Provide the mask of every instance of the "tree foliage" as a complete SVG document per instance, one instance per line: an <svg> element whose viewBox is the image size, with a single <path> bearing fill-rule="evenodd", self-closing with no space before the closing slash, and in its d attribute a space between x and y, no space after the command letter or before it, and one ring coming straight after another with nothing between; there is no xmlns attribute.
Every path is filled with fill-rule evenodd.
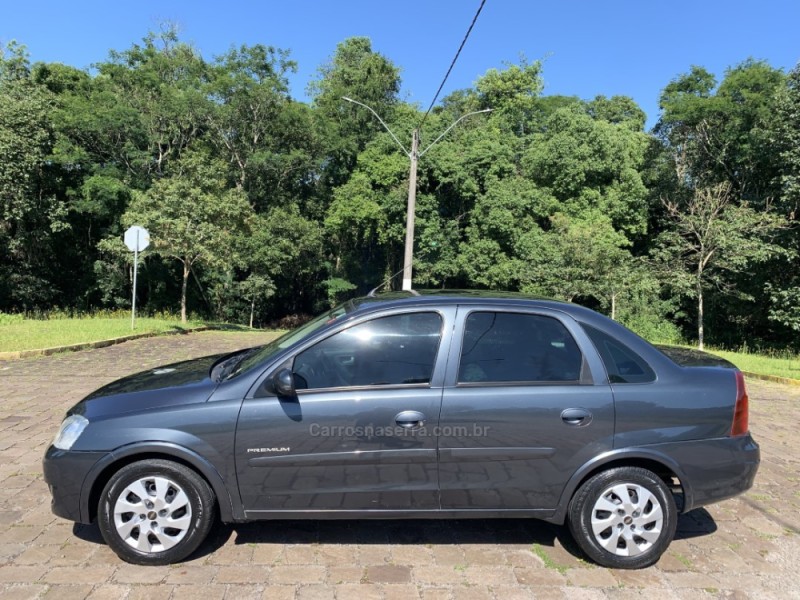
<svg viewBox="0 0 800 600"><path fill-rule="evenodd" d="M699 255L676 271L674 281L688 268L695 279L688 295L698 300L694 310L697 323L711 322L716 329L731 332L730 321L740 321L736 335L769 338L773 333L765 293L767 283L784 280L777 244L790 253L794 233L787 231L772 235L788 218L780 183L781 164L775 134L776 97L785 79L784 74L763 62L750 59L727 70L720 84L706 69L695 67L666 86L661 98L662 114L656 129L668 166L653 186L662 202L661 225L664 229L657 247L664 248L665 239L673 252L689 239L703 247ZM704 255L712 262L718 261L719 270L697 272L705 263ZM704 238L715 239L724 246L713 249L704 244ZM709 295L710 314L703 314L703 300ZM753 262L760 262L759 270L749 272ZM763 246L765 233L773 240ZM695 227L694 234L686 230ZM760 296L765 302L755 302Z"/></svg>
<svg viewBox="0 0 800 600"><path fill-rule="evenodd" d="M169 258L177 259L182 267L180 308L182 321L186 322L187 313L186 294L191 269L200 263L223 270L231 269L239 265L242 259L237 252L239 238L247 234L250 212L245 196L239 189L226 189L224 162L212 159L203 153L187 153L172 166L168 175L158 180L145 192L136 192L122 220L126 226L137 224L144 226L150 233L154 252Z"/></svg>
<svg viewBox="0 0 800 600"><path fill-rule="evenodd" d="M153 244L141 261L138 305L146 311L176 309L254 325L314 312L381 284L396 288L402 265L410 158L374 115L378 114L405 147L424 116L419 107L400 100L400 68L362 36L342 40L309 86L310 103L295 100L288 81L297 68L289 51L261 43L233 46L219 57L205 57L167 24L126 48L113 50L88 71L57 63L30 64L24 47L13 42L0 48L0 311L35 311L124 307L130 304L131 256L120 240L131 223L150 228ZM419 159L414 260L414 286L519 290L592 306L653 338L670 341L693 337L701 321L700 341L735 345L744 340L779 346L797 345L800 237L796 224L800 195L800 66L787 74L753 58L731 67L719 78L697 65L664 86L656 127L645 132L646 115L630 97L611 95L585 99L545 94L541 62L523 59L487 70L470 88L452 92L426 116L420 135L422 149L437 140ZM493 109L458 121L464 114Z"/></svg>
<svg viewBox="0 0 800 600"><path fill-rule="evenodd" d="M340 43L330 61L319 68L319 77L309 86L321 135L326 140L325 149L329 159L324 174L329 185L337 185L343 183L354 166L357 155L381 129L381 125L370 112L358 105L343 101L344 96L368 105L385 120L390 121L398 101L400 86L399 69L386 58L373 50L370 39L365 37L352 37Z"/></svg>
<svg viewBox="0 0 800 600"><path fill-rule="evenodd" d="M26 51L23 46L12 43L0 53L0 260L0 300L3 304L28 308L53 302L55 295L48 284L48 272L54 248L50 237L69 226L65 221L65 206L51 191L48 180L51 168L48 162L54 143L53 123L51 118L52 98L47 91L35 85L30 76L30 67Z"/></svg>
<svg viewBox="0 0 800 600"><path fill-rule="evenodd" d="M762 263L782 253L782 248L771 242L783 224L783 219L767 212L754 210L745 203L735 203L731 184L726 182L709 187L697 188L686 203L664 198L664 204L670 219L674 220L675 228L661 233L656 253L664 262L673 278L672 285L678 290L695 298L697 303L697 331L699 348L704 347L704 295L706 290L714 289L722 293L732 294L737 292L735 275L740 275L755 263Z"/></svg>

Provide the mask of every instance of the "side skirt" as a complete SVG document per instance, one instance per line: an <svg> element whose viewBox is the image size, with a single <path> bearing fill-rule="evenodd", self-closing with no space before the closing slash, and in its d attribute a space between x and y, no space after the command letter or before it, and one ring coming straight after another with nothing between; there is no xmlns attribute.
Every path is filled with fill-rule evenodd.
<svg viewBox="0 0 800 600"><path fill-rule="evenodd" d="M246 521L271 520L307 520L388 519L476 519L499 518L533 518L548 521L556 514L554 510L533 509L527 510L483 510L474 509L470 510L334 510L285 511L277 510L265 511L253 510L245 511Z"/></svg>

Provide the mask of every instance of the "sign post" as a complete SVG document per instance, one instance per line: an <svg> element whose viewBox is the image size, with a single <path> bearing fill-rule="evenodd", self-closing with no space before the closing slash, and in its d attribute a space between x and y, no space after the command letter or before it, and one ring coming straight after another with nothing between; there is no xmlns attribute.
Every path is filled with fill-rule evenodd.
<svg viewBox="0 0 800 600"><path fill-rule="evenodd" d="M150 239L149 232L141 226L132 226L124 233L124 242L130 251L134 251L134 269L132 299L132 313L131 328L135 330L136 289L137 285L138 255L139 251L142 251L149 246Z"/></svg>

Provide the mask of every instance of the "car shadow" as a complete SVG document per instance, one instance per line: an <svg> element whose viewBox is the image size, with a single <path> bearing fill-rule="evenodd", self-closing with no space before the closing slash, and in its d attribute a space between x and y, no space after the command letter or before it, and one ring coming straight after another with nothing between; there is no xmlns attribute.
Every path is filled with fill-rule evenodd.
<svg viewBox="0 0 800 600"><path fill-rule="evenodd" d="M716 522L711 514L704 508L699 508L679 516L676 533L674 539L679 540L683 540L706 536L716 532L718 528Z"/></svg>
<svg viewBox="0 0 800 600"><path fill-rule="evenodd" d="M406 520L279 520L232 524L216 523L204 543L186 560L197 560L214 553L234 538L235 545L256 544L365 544L434 545L507 544L552 547L557 543L575 558L585 559L566 526L560 526L532 519L410 519ZM717 525L710 513L701 508L679 517L675 540L682 540L705 536L717 531ZM96 523L91 525L75 524L72 533L80 539L91 543L104 544L103 538Z"/></svg>
<svg viewBox="0 0 800 600"><path fill-rule="evenodd" d="M96 544L106 544L101 534L97 521L91 524L74 523L72 530L74 536L83 541Z"/></svg>
<svg viewBox="0 0 800 600"><path fill-rule="evenodd" d="M256 544L388 544L412 545L505 544L555 546L556 539L574 557L582 557L580 550L572 539L567 528L531 519L471 519L461 520L410 519L406 520L281 520L234 524L217 524L206 541L190 558L194 560L213 553L234 537L235 545Z"/></svg>

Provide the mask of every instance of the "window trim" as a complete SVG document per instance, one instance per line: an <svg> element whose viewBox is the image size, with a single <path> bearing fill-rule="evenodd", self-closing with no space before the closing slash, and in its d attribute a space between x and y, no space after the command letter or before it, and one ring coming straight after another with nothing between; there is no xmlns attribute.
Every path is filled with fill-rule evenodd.
<svg viewBox="0 0 800 600"><path fill-rule="evenodd" d="M580 379L575 380L523 380L513 381L481 382L466 382L456 383L456 388L472 388L495 387L550 387L579 386L592 385L592 383L585 382Z"/></svg>
<svg viewBox="0 0 800 600"><path fill-rule="evenodd" d="M645 358L626 343L620 340L615 336L589 323L581 321L578 323L582 329L597 353L599 357L605 373L608 385L614 386L618 385L625 386L633 386L637 385L641 386L654 384L659 381L658 373ZM642 363L652 375L652 379L645 381L632 382L622 381L612 381L610 372L602 351L593 338L590 330L598 333L603 336L611 338L611 341L621 346L625 352L632 354L638 361ZM611 357L612 362L614 357Z"/></svg>
<svg viewBox="0 0 800 600"><path fill-rule="evenodd" d="M328 392L361 391L378 391L396 389L427 389L431 388L430 383L418 383L404 384L381 384L350 386L345 386L305 389L297 389L296 393L298 397L317 393Z"/></svg>
<svg viewBox="0 0 800 600"><path fill-rule="evenodd" d="M570 328L559 315L539 310L528 310L520 306L497 307L489 306L469 306L462 317L459 314L460 328L460 337L456 354L455 383L456 388L511 387L548 387L581 386L594 385L594 381L586 353ZM467 321L473 313L503 313L552 319L562 326L577 348L581 357L581 368L579 378L572 380L527 380L503 381L460 382L459 377L463 352ZM456 349L451 346L451 352Z"/></svg>
<svg viewBox="0 0 800 600"><path fill-rule="evenodd" d="M296 393L298 398L304 395L326 392L359 391L378 391L396 389L427 389L431 388L445 335L445 328L447 321L446 315L439 308L425 307L421 307L417 310L401 310L384 314L379 313L368 315L364 318L332 332L328 335L309 344L300 349L285 361L293 372L294 362L299 355L317 345L337 335L357 326L380 319L416 314L436 314L440 320L440 327L437 345L433 357L433 362L431 366L431 377L427 383L398 383L363 385L342 386L298 389ZM272 369L270 377L281 368Z"/></svg>

